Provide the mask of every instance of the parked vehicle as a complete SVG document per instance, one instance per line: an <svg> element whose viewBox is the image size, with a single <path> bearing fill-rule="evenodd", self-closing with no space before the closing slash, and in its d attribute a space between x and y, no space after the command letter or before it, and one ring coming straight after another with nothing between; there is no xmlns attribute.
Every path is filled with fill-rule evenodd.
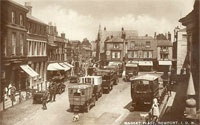
<svg viewBox="0 0 200 125"><path fill-rule="evenodd" d="M98 69L96 73L98 76L102 76L102 84L103 92L105 92L109 93L113 88L114 80L113 81L114 78L112 76L113 73L112 70L100 69Z"/></svg>
<svg viewBox="0 0 200 125"><path fill-rule="evenodd" d="M94 86L93 93L97 101L99 97L101 97L103 92L102 91L102 76L83 76L85 77L80 77L80 83L87 84L95 85Z"/></svg>
<svg viewBox="0 0 200 125"><path fill-rule="evenodd" d="M112 70L113 73L111 75L113 76L111 76L115 86L116 85L117 85L119 81L118 77L119 75L119 71L118 66L113 66L115 65L111 66L104 66L104 69Z"/></svg>
<svg viewBox="0 0 200 125"><path fill-rule="evenodd" d="M42 104L42 98L44 93L45 95L45 91L38 91L40 92L35 92L33 95L33 104Z"/></svg>
<svg viewBox="0 0 200 125"><path fill-rule="evenodd" d="M90 84L70 84L68 87L68 91L70 106L71 111L77 112L84 111L88 112L91 107L91 106L95 106L95 101L96 101L95 97L93 93L94 86Z"/></svg>
<svg viewBox="0 0 200 125"><path fill-rule="evenodd" d="M137 76L138 75L139 67L138 69L138 64L136 63L127 63L125 66L125 81L130 81L130 78L133 76Z"/></svg>
<svg viewBox="0 0 200 125"><path fill-rule="evenodd" d="M138 76L134 78L129 79L131 80L131 91L132 103L133 107L141 106L142 105L147 104L152 105L154 97L155 98L159 98L159 85L158 78L160 78L154 75L146 74L144 75Z"/></svg>
<svg viewBox="0 0 200 125"><path fill-rule="evenodd" d="M57 88L56 93L59 94L63 93L65 90L66 85L64 83L64 76L55 76L52 78L52 82L54 82L57 86Z"/></svg>
<svg viewBox="0 0 200 125"><path fill-rule="evenodd" d="M123 66L122 62L109 62L108 66L117 66L118 68L118 72L119 72L118 76L121 77L122 77L123 70Z"/></svg>
<svg viewBox="0 0 200 125"><path fill-rule="evenodd" d="M91 76L95 75L96 68L94 67L89 67L87 68L88 72L88 75Z"/></svg>
<svg viewBox="0 0 200 125"><path fill-rule="evenodd" d="M71 76L70 79L70 83L78 83L79 81L79 77L75 75L73 76Z"/></svg>
<svg viewBox="0 0 200 125"><path fill-rule="evenodd" d="M57 94L61 94L61 93L65 92L66 85L63 83L57 83Z"/></svg>

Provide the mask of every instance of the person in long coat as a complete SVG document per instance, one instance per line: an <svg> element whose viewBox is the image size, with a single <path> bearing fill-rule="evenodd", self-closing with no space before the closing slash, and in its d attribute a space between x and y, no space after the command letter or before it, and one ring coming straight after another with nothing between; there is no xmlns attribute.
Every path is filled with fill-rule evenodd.
<svg viewBox="0 0 200 125"><path fill-rule="evenodd" d="M47 91L43 94L42 99L42 109L46 110L47 108L46 104L48 99L48 92Z"/></svg>
<svg viewBox="0 0 200 125"><path fill-rule="evenodd" d="M153 104L151 109L152 117L155 122L157 122L160 115L159 106L158 105L158 101L155 97L153 100Z"/></svg>
<svg viewBox="0 0 200 125"><path fill-rule="evenodd" d="M53 86L53 101L56 101L57 88L57 83L54 83Z"/></svg>

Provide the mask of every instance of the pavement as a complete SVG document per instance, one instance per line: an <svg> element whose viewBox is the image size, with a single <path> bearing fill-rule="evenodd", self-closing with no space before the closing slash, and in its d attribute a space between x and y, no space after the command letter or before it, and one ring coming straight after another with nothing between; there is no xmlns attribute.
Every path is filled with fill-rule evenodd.
<svg viewBox="0 0 200 125"><path fill-rule="evenodd" d="M166 108L165 112L163 116L163 117L159 120L164 122L167 121L176 121L180 122L184 121L184 116L183 118L184 114L185 104L187 88L187 80L183 78L182 80L180 79L177 84L176 83L173 89L173 93L177 93L175 95L173 94L172 93L171 98L168 103L166 107ZM174 101L171 101L172 100Z"/></svg>

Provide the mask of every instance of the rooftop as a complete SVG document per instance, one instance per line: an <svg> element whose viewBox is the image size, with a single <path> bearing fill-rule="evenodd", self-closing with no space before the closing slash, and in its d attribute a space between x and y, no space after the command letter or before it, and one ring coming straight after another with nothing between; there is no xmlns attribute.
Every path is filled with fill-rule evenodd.
<svg viewBox="0 0 200 125"><path fill-rule="evenodd" d="M173 46L173 43L171 41L167 40L157 40L157 46Z"/></svg>
<svg viewBox="0 0 200 125"><path fill-rule="evenodd" d="M31 19L32 20L42 24L46 25L48 24L46 24L37 18L29 14L27 14L27 18Z"/></svg>
<svg viewBox="0 0 200 125"><path fill-rule="evenodd" d="M24 6L12 0L4 0L1 2L9 2L17 6L27 10L28 12L28 9Z"/></svg>

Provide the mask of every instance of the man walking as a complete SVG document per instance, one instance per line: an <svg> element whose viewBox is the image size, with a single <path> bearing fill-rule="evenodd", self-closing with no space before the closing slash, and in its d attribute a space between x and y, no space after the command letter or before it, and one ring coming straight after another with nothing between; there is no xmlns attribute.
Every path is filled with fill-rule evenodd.
<svg viewBox="0 0 200 125"><path fill-rule="evenodd" d="M57 89L57 84L55 82L53 85L53 101L57 101L54 99L56 99Z"/></svg>
<svg viewBox="0 0 200 125"><path fill-rule="evenodd" d="M48 92L46 90L42 97L42 105L43 105L42 109L45 110L47 109L46 103L47 103L48 96Z"/></svg>
<svg viewBox="0 0 200 125"><path fill-rule="evenodd" d="M50 92L49 100L47 101L52 101L53 93L53 84L52 82L49 86L49 94Z"/></svg>

